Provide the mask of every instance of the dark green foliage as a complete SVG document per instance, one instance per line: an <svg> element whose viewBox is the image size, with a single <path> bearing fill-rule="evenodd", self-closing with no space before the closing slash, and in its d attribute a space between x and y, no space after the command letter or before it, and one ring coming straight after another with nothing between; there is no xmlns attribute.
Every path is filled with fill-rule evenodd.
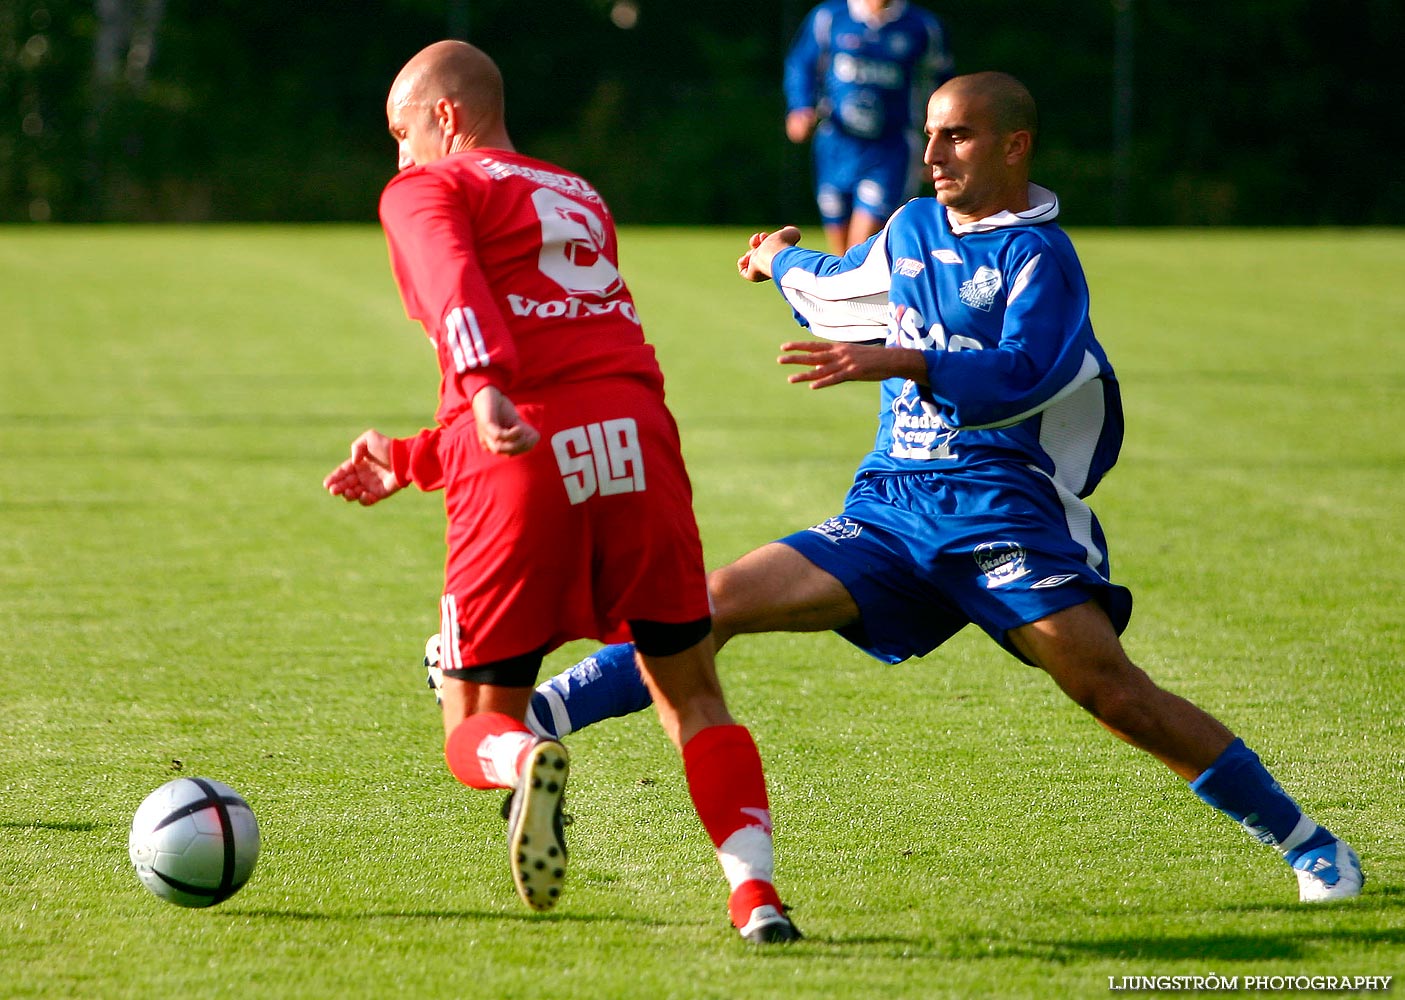
<svg viewBox="0 0 1405 1000"><path fill-rule="evenodd" d="M420 46L451 33L463 34L496 55L508 78L509 122L518 147L582 171L595 180L623 222L764 223L813 219L807 151L786 144L781 132L780 67L784 49L808 2L683 4L636 0L637 24L621 29L610 17L617 0L559 0L535 5L493 0L389 0L376 4L258 0L165 0L148 65L141 62L137 35L117 32L116 63L104 74L97 56L103 25L125 10L139 22L154 0L6 0L0 4L0 220L372 220L379 188L395 167L381 112L394 71ZM1392 46L1405 34L1405 8L1391 0L1247 0L1233 4L1171 0L1080 0L1059 5L993 0L929 0L947 20L960 71L999 68L1024 78L1039 99L1045 124L1037 178L1060 192L1070 220L1085 224L1399 224L1405 221L1405 184L1390 157L1403 99ZM1131 19L1130 128L1119 170L1114 167L1114 45L1118 9Z"/></svg>

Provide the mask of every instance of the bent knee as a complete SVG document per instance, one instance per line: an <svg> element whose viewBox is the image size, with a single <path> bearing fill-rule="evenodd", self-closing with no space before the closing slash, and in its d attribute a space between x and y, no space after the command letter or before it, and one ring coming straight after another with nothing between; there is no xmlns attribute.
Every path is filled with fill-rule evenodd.
<svg viewBox="0 0 1405 1000"><path fill-rule="evenodd" d="M1128 685L1109 685L1096 688L1078 702L1100 722L1122 732L1140 732L1156 716L1154 699L1147 697L1146 693Z"/></svg>
<svg viewBox="0 0 1405 1000"><path fill-rule="evenodd" d="M734 577L731 566L725 566L707 573L707 589L712 616L715 624L720 620L725 620L727 611L733 611L738 605Z"/></svg>
<svg viewBox="0 0 1405 1000"><path fill-rule="evenodd" d="M1152 708L1160 691L1145 673L1123 656L1108 658L1095 658L1072 664L1060 664L1046 669L1069 697L1100 720L1106 722L1138 716Z"/></svg>
<svg viewBox="0 0 1405 1000"><path fill-rule="evenodd" d="M1079 704L1101 723L1119 732L1132 735L1142 735L1158 728L1170 709L1166 700L1171 697L1138 668L1132 666L1130 670L1099 676L1079 693L1069 692Z"/></svg>

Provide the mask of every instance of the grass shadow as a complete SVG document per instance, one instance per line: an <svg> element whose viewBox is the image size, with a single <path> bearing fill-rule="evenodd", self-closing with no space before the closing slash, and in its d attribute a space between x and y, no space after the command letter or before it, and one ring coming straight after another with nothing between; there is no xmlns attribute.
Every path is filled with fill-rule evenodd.
<svg viewBox="0 0 1405 1000"><path fill-rule="evenodd" d="M1338 941L1356 946L1405 946L1405 929L1364 930L1358 927L1337 930L1271 933L1227 934L1110 938L1093 941L1050 941L1044 943L1078 959L1092 958L1165 962L1183 960L1234 962L1281 960L1302 960L1314 957L1326 942Z"/></svg>
<svg viewBox="0 0 1405 1000"><path fill-rule="evenodd" d="M113 822L83 821L58 821L25 820L21 821L8 821L0 822L0 828L24 830L46 830L64 832L78 832L83 833L112 828L120 825Z"/></svg>
<svg viewBox="0 0 1405 1000"><path fill-rule="evenodd" d="M312 922L426 921L457 920L519 924L566 924L643 926L664 927L667 922L652 918L565 912L540 913L441 909L419 910L393 910L352 913L283 909L222 907L219 912L233 917Z"/></svg>

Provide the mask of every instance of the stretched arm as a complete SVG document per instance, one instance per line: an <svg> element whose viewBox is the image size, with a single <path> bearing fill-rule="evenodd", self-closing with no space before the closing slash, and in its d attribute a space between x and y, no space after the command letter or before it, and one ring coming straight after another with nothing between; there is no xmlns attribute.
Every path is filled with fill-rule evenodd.
<svg viewBox="0 0 1405 1000"><path fill-rule="evenodd" d="M779 364L809 366L808 370L791 374L787 380L792 383L809 382L812 390L852 381L882 381L888 378L904 378L925 385L927 381L927 367L925 353L919 350L853 343L813 341L809 342L789 342L782 345L781 350L789 353L778 357Z"/></svg>
<svg viewBox="0 0 1405 1000"><path fill-rule="evenodd" d="M390 253L392 268L409 316L420 321L434 344L446 382L453 382L464 399L470 399L484 384L510 390L520 365L513 336L479 260L474 230L477 192L471 186L457 187L443 176L422 172L403 172L390 182L381 196L380 211Z"/></svg>
<svg viewBox="0 0 1405 1000"><path fill-rule="evenodd" d="M350 457L330 472L324 479L324 487L334 496L342 496L347 502L357 502L364 506L369 506L394 494L403 488L392 468L390 439L372 428L364 432L352 444Z"/></svg>
<svg viewBox="0 0 1405 1000"><path fill-rule="evenodd" d="M749 249L737 261L739 274L746 280L754 282L764 282L772 277L772 260L776 253L798 244L801 238L801 232L796 226L787 226L773 233L762 232L753 234L749 241Z"/></svg>

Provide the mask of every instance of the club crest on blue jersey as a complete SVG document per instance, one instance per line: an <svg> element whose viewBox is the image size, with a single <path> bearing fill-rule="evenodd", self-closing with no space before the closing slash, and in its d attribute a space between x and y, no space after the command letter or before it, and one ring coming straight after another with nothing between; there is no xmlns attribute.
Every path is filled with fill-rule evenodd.
<svg viewBox="0 0 1405 1000"><path fill-rule="evenodd" d="M892 412L899 417L908 418L907 426L926 429L935 427L946 430L950 429L942 419L940 411L931 401L923 397L921 388L913 380L905 380L901 391L894 398L891 405Z"/></svg>
<svg viewBox="0 0 1405 1000"><path fill-rule="evenodd" d="M923 397L921 388L911 380L906 380L901 392L894 397L891 407L894 417L891 430L892 440L890 454L897 458L924 460L951 460L957 457L949 448L957 432L944 421L938 407L931 401Z"/></svg>
<svg viewBox="0 0 1405 1000"><path fill-rule="evenodd" d="M969 307L988 312L992 308L997 294L1001 288L1002 280L1000 272L994 268L982 265L975 273L973 277L962 284L959 291L959 299Z"/></svg>
<svg viewBox="0 0 1405 1000"><path fill-rule="evenodd" d="M973 551L973 556L979 568L986 577L986 588L992 589L1011 582L1027 575L1030 571L1026 564L1026 553L1022 546L1012 541L1004 540L979 544Z"/></svg>
<svg viewBox="0 0 1405 1000"><path fill-rule="evenodd" d="M862 526L846 517L836 516L809 528L808 530L825 537L836 543L840 541L857 537L862 531Z"/></svg>

